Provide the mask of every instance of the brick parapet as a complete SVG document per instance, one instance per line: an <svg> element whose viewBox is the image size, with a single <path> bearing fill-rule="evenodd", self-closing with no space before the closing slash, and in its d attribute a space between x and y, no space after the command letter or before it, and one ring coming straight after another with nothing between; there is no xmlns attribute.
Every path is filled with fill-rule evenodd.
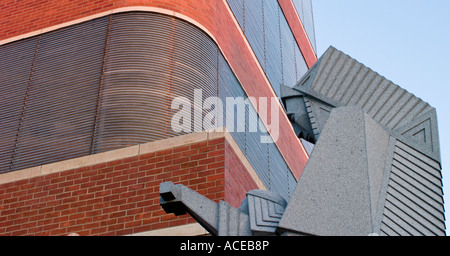
<svg viewBox="0 0 450 256"><path fill-rule="evenodd" d="M15 235L66 235L72 233L83 235L126 235L196 223L189 215L177 216L165 213L159 204L159 183L167 181L183 184L214 201L224 200L234 205L244 198L247 190L258 188L240 159L225 136L192 142L189 138L195 137L200 138L204 136L189 135L178 138L180 145L114 160L103 161L99 158L98 163L72 169L5 182L5 175L0 175L0 207L0 236ZM248 181L245 187L236 180ZM160 141L152 144L164 144Z"/></svg>

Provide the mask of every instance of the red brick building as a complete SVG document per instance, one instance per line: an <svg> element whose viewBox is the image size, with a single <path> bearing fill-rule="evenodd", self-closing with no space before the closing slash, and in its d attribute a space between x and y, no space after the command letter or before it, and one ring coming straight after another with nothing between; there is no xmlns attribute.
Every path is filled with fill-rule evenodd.
<svg viewBox="0 0 450 256"><path fill-rule="evenodd" d="M177 217L165 214L159 204L159 183L166 181L183 184L213 200L223 200L237 208L248 191L257 188L275 190L288 199L307 161L306 142L297 138L281 103L272 104L279 115L278 136L269 144L259 142L261 135L274 134L273 130L261 128L255 133L247 129L256 120L250 113L259 110L257 106L248 106L247 115L237 117L245 120L247 130L243 132L213 131L193 122L191 132L175 132L169 125L176 110L170 106L175 96L195 101L194 89L203 89L203 99L214 97L224 100L228 97L279 97L280 84L293 86L315 62L314 37L311 17L307 15L311 1L270 0L254 2L238 0L196 1L185 0L141 1L71 1L57 0L41 1L25 0L21 1L1 1L0 9L0 134L0 235L66 235L72 233L83 235L201 235L207 232L188 215ZM259 124L268 127L273 112Z"/></svg>

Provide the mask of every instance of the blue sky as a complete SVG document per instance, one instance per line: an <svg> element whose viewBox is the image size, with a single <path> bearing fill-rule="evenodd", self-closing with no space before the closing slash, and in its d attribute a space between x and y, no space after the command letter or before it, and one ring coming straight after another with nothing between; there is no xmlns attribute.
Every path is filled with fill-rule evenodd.
<svg viewBox="0 0 450 256"><path fill-rule="evenodd" d="M312 0L317 44L317 53L319 57L331 45L344 52L430 104L437 109L444 185L444 197L446 212L446 226L449 227L450 211L450 174L448 170L450 166L450 1L446 0L371 0Z"/></svg>

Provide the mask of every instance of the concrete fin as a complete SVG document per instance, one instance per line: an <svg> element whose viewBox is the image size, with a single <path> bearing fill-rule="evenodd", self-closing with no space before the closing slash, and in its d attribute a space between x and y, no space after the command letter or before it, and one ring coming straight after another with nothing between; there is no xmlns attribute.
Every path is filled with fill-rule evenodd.
<svg viewBox="0 0 450 256"><path fill-rule="evenodd" d="M378 205L380 198L380 192L382 188L383 179L385 174L385 167L389 143L389 133L375 121L366 114L365 115L365 133L367 156L367 164L369 180L369 185L371 204L372 225L375 226Z"/></svg>

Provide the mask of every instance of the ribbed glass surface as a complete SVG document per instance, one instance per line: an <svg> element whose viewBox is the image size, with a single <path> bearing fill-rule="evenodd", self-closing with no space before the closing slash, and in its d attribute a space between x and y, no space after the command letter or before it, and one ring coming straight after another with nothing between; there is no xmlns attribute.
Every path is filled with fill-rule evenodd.
<svg viewBox="0 0 450 256"><path fill-rule="evenodd" d="M314 50L315 52L316 50L316 42L315 33L314 22L313 11L312 0L292 0L301 20L309 39Z"/></svg>
<svg viewBox="0 0 450 256"><path fill-rule="evenodd" d="M263 124L258 120L258 116L256 111L252 105L246 105L245 114L238 114L237 107L234 108L234 124L233 122L234 131L230 133L266 187L267 189L275 191L281 194L288 201L296 185L296 181L275 143L267 144L261 142L261 136L268 136L267 131ZM247 96L240 85L229 66L221 54L219 55L219 96L225 105L226 97L241 97L247 100ZM238 132L238 119L245 119L245 132ZM229 124L231 114L227 111L225 119L227 124ZM253 127L259 128L255 131Z"/></svg>
<svg viewBox="0 0 450 256"><path fill-rule="evenodd" d="M38 38L30 38L14 44L8 44L0 47L0 86L1 90L0 97L0 168L1 171L9 170L16 149L18 128L23 116L25 98L27 94L27 89L29 85L29 77L32 70L33 61L35 53L36 43Z"/></svg>
<svg viewBox="0 0 450 256"><path fill-rule="evenodd" d="M280 97L280 83L292 88L297 82L307 71L307 65L291 31L277 0L226 0L242 29L260 64L264 70L276 94ZM306 12L311 12L311 15L304 18L310 23L306 23L308 32L314 36L314 30L312 20L312 6L305 4L305 9L301 15Z"/></svg>
<svg viewBox="0 0 450 256"><path fill-rule="evenodd" d="M30 58L33 62L31 71L26 71L29 81L26 93L22 95L22 101L13 103L24 106L21 116L21 121L17 127L17 134L14 152L11 157L11 164L6 166L5 169L15 170L81 156L89 154L98 92L98 86L101 74L103 49L105 44L106 18L101 18L93 21L47 33L35 38L35 48L29 50L36 55ZM9 46L13 47L14 43Z"/></svg>
<svg viewBox="0 0 450 256"><path fill-rule="evenodd" d="M23 40L0 46L0 135L0 173L22 169L181 135L187 132L176 133L172 130L171 119L178 110L171 110L172 100L176 97L186 97L193 106L191 132L211 129L215 124L202 128L202 119L208 112L201 105L207 97L218 96L226 110L226 97L248 98L215 42L198 28L182 20L161 14L145 12L126 12L89 21ZM233 137L267 188L278 191L288 200L290 189L294 188L295 180L275 144L264 144L260 142L261 135L268 134L265 130L248 131L250 127L258 121L258 117L252 105L248 105L244 114L235 109L224 117L224 126L233 114L236 129L237 120L245 120L245 131L232 131ZM199 106L195 106L194 90L201 89L202 97ZM202 118L199 123L194 116L194 108L200 109Z"/></svg>
<svg viewBox="0 0 450 256"><path fill-rule="evenodd" d="M194 104L194 89L202 89L203 99L210 96L216 96L216 79L217 47L207 35L189 24L165 15L137 12L117 14L112 17L106 54L104 79L101 89L100 104L95 135L94 153L106 151L170 137L177 135L171 128L171 119L176 111L171 109L171 104L174 97L184 97ZM201 129L201 124L193 124L192 130Z"/></svg>

